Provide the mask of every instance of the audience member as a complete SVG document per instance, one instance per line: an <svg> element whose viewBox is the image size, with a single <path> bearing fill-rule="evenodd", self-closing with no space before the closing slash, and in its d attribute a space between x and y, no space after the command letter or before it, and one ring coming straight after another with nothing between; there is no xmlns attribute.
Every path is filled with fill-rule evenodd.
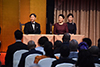
<svg viewBox="0 0 100 67"><path fill-rule="evenodd" d="M95 67L91 53L87 50L83 49L82 51L81 49L78 55L78 61L76 63L76 67Z"/></svg>
<svg viewBox="0 0 100 67"><path fill-rule="evenodd" d="M40 67L40 65L36 64L32 64L34 65L30 65L29 67Z"/></svg>
<svg viewBox="0 0 100 67"><path fill-rule="evenodd" d="M86 42L89 47L91 47L92 42L90 38L83 38L83 42Z"/></svg>
<svg viewBox="0 0 100 67"><path fill-rule="evenodd" d="M70 63L75 64L75 61L69 58L68 57L70 53L70 50L68 46L63 44L60 49L60 51L61 57L59 59L52 62L52 66L50 67L54 67L58 64L63 63Z"/></svg>
<svg viewBox="0 0 100 67"><path fill-rule="evenodd" d="M100 64L100 61L98 57L99 52L99 48L96 46L92 46L89 50L92 54L94 62L95 63L96 63Z"/></svg>
<svg viewBox="0 0 100 67"><path fill-rule="evenodd" d="M98 46L100 50L100 37L98 40Z"/></svg>
<svg viewBox="0 0 100 67"><path fill-rule="evenodd" d="M99 59L100 57L100 37L98 40L98 44L99 52Z"/></svg>
<svg viewBox="0 0 100 67"><path fill-rule="evenodd" d="M77 53L78 46L78 42L74 39L72 39L69 43L70 53L68 57L71 58L78 58L78 51Z"/></svg>
<svg viewBox="0 0 100 67"><path fill-rule="evenodd" d="M43 54L45 54L44 47L44 43L48 41L49 41L47 37L46 36L42 36L38 41L38 47L34 48L37 50L43 52Z"/></svg>
<svg viewBox="0 0 100 67"><path fill-rule="evenodd" d="M23 49L28 49L26 44L24 44L21 42L22 36L23 38L23 34L20 30L16 30L14 33L16 41L15 43L9 46L8 47L5 59L5 63L6 67L13 67L13 55L15 51Z"/></svg>
<svg viewBox="0 0 100 67"><path fill-rule="evenodd" d="M58 40L55 42L54 43L54 54L60 53L60 47L62 46L62 42Z"/></svg>
<svg viewBox="0 0 100 67"><path fill-rule="evenodd" d="M63 44L65 44L69 46L70 37L71 37L69 33L65 33L62 38Z"/></svg>
<svg viewBox="0 0 100 67"><path fill-rule="evenodd" d="M86 42L82 42L78 45L78 49L79 51L83 49L88 50L89 47L88 46Z"/></svg>
<svg viewBox="0 0 100 67"><path fill-rule="evenodd" d="M35 42L31 40L31 41L28 42L28 46L29 52L23 53L20 61L18 67L25 67L25 59L28 55L33 54L39 54L43 55L43 53L39 51L35 50L36 44L35 46Z"/></svg>
<svg viewBox="0 0 100 67"><path fill-rule="evenodd" d="M49 58L47 57L51 58L55 58L58 59L58 57L55 57L53 51L52 47L53 47L52 43L48 41L48 42L45 43L44 46L45 55L40 56L36 56L35 59L34 63L36 63L36 65L39 61L40 60L44 58Z"/></svg>

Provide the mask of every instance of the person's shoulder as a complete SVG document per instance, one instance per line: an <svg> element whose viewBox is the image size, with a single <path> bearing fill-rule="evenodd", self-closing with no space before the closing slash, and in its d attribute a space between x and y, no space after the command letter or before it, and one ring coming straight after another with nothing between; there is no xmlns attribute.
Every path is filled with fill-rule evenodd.
<svg viewBox="0 0 100 67"><path fill-rule="evenodd" d="M36 52L43 55L43 53L41 51L35 50Z"/></svg>
<svg viewBox="0 0 100 67"><path fill-rule="evenodd" d="M38 25L40 25L38 22L34 22Z"/></svg>
<svg viewBox="0 0 100 67"><path fill-rule="evenodd" d="M53 24L56 25L58 25L58 23Z"/></svg>
<svg viewBox="0 0 100 67"><path fill-rule="evenodd" d="M24 24L26 25L31 24L31 22L27 22L27 23Z"/></svg>

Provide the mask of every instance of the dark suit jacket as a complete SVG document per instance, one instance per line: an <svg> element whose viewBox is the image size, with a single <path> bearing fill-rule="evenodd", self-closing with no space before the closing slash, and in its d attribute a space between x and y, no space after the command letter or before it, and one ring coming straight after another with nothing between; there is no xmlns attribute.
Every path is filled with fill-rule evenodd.
<svg viewBox="0 0 100 67"><path fill-rule="evenodd" d="M28 45L26 45L21 42L17 42L9 46L8 47L8 48L5 59L5 63L6 67L13 67L13 56L14 52L18 50L25 49L27 50L28 49L27 46Z"/></svg>
<svg viewBox="0 0 100 67"><path fill-rule="evenodd" d="M58 64L63 63L70 63L75 64L76 61L73 60L68 58L61 58L52 62L52 66L50 67L54 67Z"/></svg>
<svg viewBox="0 0 100 67"><path fill-rule="evenodd" d="M25 67L25 58L30 54L39 54L43 55L43 53L34 49L30 49L32 50L29 50L29 52L23 53L20 61L18 67Z"/></svg>
<svg viewBox="0 0 100 67"><path fill-rule="evenodd" d="M39 25L36 21L35 24L35 30L33 30L32 24L33 23L29 22L25 24L24 31L25 34L40 34L41 32L40 27L40 23Z"/></svg>

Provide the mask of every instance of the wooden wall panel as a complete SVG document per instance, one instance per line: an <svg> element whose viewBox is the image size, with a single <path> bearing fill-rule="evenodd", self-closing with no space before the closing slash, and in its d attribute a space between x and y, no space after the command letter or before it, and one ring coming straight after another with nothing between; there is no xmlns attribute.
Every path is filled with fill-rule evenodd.
<svg viewBox="0 0 100 67"><path fill-rule="evenodd" d="M0 0L0 26L2 29L2 0ZM0 42L2 38L1 34L0 33Z"/></svg>
<svg viewBox="0 0 100 67"><path fill-rule="evenodd" d="M1 31L2 35L2 40L1 51L5 51L4 52L6 51L8 46L13 43L15 42L14 33L16 29L19 29L19 0L1 0L3 1L2 4L2 16L3 14L2 19L2 33Z"/></svg>
<svg viewBox="0 0 100 67"><path fill-rule="evenodd" d="M37 16L36 22L38 22L41 26L41 33L44 34L46 33L46 0L30 0L30 14L33 13L35 13Z"/></svg>
<svg viewBox="0 0 100 67"><path fill-rule="evenodd" d="M20 7L19 12L19 19L20 23L24 24L28 22L29 21L30 21L29 17L30 13L30 0L20 0L19 5L19 9Z"/></svg>

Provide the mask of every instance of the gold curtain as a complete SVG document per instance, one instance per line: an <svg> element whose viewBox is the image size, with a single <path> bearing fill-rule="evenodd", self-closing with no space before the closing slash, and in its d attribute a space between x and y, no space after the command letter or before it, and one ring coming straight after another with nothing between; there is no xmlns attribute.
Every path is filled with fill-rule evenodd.
<svg viewBox="0 0 100 67"><path fill-rule="evenodd" d="M86 36L84 37L89 37L92 41L92 45L97 45L97 42L100 37L100 33L99 35L100 31L100 0L55 0L54 13L54 23L58 22L58 16L59 14L63 14L65 17L64 22L68 22L67 17L68 14L71 13L74 15L74 19L73 22L76 23L77 29L77 34L84 35Z"/></svg>

